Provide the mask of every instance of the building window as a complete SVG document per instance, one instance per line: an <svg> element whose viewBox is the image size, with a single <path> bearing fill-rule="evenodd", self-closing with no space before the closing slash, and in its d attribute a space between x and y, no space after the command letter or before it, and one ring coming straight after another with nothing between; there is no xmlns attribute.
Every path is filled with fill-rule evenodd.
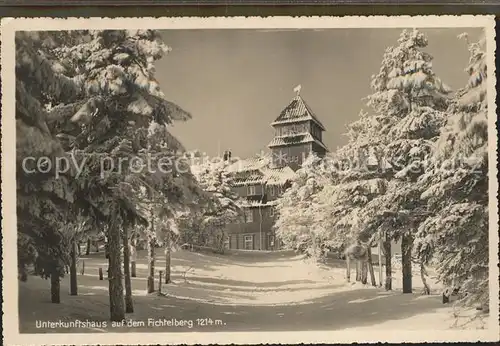
<svg viewBox="0 0 500 346"><path fill-rule="evenodd" d="M251 235L245 235L244 238L244 249L247 250L253 250L253 236Z"/></svg>
<svg viewBox="0 0 500 346"><path fill-rule="evenodd" d="M270 208L270 216L273 217L274 217L275 213L274 207L272 205Z"/></svg>
<svg viewBox="0 0 500 346"><path fill-rule="evenodd" d="M246 223L250 223L253 222L253 210L249 208L245 209L245 221Z"/></svg>
<svg viewBox="0 0 500 346"><path fill-rule="evenodd" d="M248 186L247 187L247 195L251 196L256 195L256 187L254 185L250 185Z"/></svg>

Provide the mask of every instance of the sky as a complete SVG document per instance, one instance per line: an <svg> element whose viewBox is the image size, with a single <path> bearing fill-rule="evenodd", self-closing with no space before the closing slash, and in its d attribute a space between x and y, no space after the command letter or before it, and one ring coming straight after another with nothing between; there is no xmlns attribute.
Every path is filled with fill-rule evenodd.
<svg viewBox="0 0 500 346"><path fill-rule="evenodd" d="M370 94L370 77L379 71L385 49L396 44L402 29L383 29L273 30L164 30L161 37L173 50L156 63L156 76L167 99L177 104L192 114L193 118L185 123L175 123L172 132L190 151L196 149L211 156L217 155L219 150L231 149L234 157L246 158L267 149L267 144L273 139L273 130L270 125L296 94L292 91L298 84L302 86L301 95L328 130L323 135L324 142L331 151L346 143L346 125L357 119L361 109L369 110L363 98ZM450 29L423 29L428 38L429 44L425 50L434 57L433 66L437 75L454 90L464 87L468 77L464 70L468 62L469 55L465 41L457 38L460 33L468 32L472 41L478 39L481 34L480 28L454 28Z"/></svg>

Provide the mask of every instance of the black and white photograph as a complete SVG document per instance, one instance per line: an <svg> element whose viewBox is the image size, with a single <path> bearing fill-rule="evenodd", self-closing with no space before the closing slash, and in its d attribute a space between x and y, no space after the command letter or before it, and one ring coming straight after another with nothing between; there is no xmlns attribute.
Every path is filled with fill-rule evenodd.
<svg viewBox="0 0 500 346"><path fill-rule="evenodd" d="M298 343L323 342L498 341L498 195L495 113L494 19L487 16L412 17L242 18L2 19L2 195L4 336L8 344L199 344Z"/></svg>

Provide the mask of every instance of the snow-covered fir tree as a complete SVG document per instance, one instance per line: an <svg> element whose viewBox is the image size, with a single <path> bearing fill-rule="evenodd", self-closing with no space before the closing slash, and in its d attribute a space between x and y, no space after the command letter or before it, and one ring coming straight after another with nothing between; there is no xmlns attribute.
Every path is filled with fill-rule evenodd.
<svg viewBox="0 0 500 346"><path fill-rule="evenodd" d="M488 134L487 113L488 109L486 93L487 87L487 72L484 42L469 43L470 59L466 71L469 75L469 80L465 88L457 92L450 107L447 122L436 144L432 157L432 165L426 174L419 178L418 187L422 192L422 200L426 201L432 214L419 226L415 243L417 255L424 263L435 262L439 279L450 287L461 287L462 292L466 292L458 302L467 307L479 306L487 311L489 290L488 281L489 252L488 246Z"/></svg>
<svg viewBox="0 0 500 346"><path fill-rule="evenodd" d="M226 227L241 217L242 207L245 207L245 201L238 196L232 189L232 175L228 172L227 167L231 162L217 159L205 159L197 165L196 170L193 172L201 188L206 192L209 197L209 203L205 205L202 213L197 215L195 222L200 223L194 227L202 233L195 236L198 242L205 244L212 243L218 251L222 252L227 238Z"/></svg>
<svg viewBox="0 0 500 346"><path fill-rule="evenodd" d="M366 234L360 214L364 206L371 200L380 194L385 192L386 184L385 176L391 172L391 166L380 153L385 138L381 133L383 126L379 118L362 111L358 120L348 126L348 143L336 151L331 167L336 174L336 182L324 188L317 198L321 201L321 215L323 215L324 228L328 229L331 234L331 240L329 246L340 250L349 243L359 240L367 242L370 236Z"/></svg>
<svg viewBox="0 0 500 346"><path fill-rule="evenodd" d="M368 228L374 230L384 228L387 236L391 239L402 238L403 266L403 290L411 293L411 255L412 237L418 225L425 217L427 210L425 203L419 202L418 191L414 187L414 182L425 172L428 159L441 128L445 121L449 98L450 88L443 83L434 72L432 66L432 56L423 50L428 44L426 36L421 32L415 29L411 31L405 29L399 37L397 46L391 47L386 50L379 73L372 77L371 87L375 92L368 97L368 103L383 125L380 135L384 141L381 155L391 165L393 174L388 176L386 191L363 208L361 215Z"/></svg>
<svg viewBox="0 0 500 346"><path fill-rule="evenodd" d="M278 199L275 208L277 219L274 226L276 230L276 234L286 247L295 249L302 252L314 258L320 258L323 253L324 246L330 235L329 230L324 228L323 221L318 207L320 202L317 197L320 191L326 186L333 183L332 171L328 165L328 159L310 155L298 170L290 188L286 190L282 196Z"/></svg>
<svg viewBox="0 0 500 346"><path fill-rule="evenodd" d="M49 115L51 125L64 147L79 163L84 162L84 170L74 181L73 187L78 197L77 204L89 217L102 221L106 226L109 255L111 320L120 320L124 318L120 245L122 238L120 233L138 222L146 223L150 220L142 212L138 200L137 187L148 187L151 196L153 191L166 200L182 192L178 177L172 177L171 172L159 174L157 169L153 174L146 168L134 165L132 157L148 156L148 130L153 122L166 127L176 120L185 120L190 118L189 114L174 104L166 100L155 78L154 61L159 59L171 49L165 45L157 32L150 30L107 30L67 33L72 39L51 51L59 60L58 67L60 71L78 81L80 88L77 100L67 99L50 108ZM164 153L171 159L181 146L167 131L162 131L167 148Z"/></svg>
<svg viewBox="0 0 500 346"><path fill-rule="evenodd" d="M64 274L64 265L68 263L69 245L63 233L67 220L74 216L74 210L70 207L76 198L71 188L69 173L61 173L57 178L54 162L67 158L64 150L50 125L50 117L46 106L53 102L72 102L79 97L78 82L58 72L56 59L49 51L55 43L55 38L51 33L17 32L15 37L16 49L16 136L17 194L18 244L18 264L21 280L27 279L26 266L34 264L36 273L44 277L51 277L52 302L58 303L60 299L59 290L59 277ZM38 161L45 156L48 160Z"/></svg>
<svg viewBox="0 0 500 346"><path fill-rule="evenodd" d="M427 39L424 34L417 30L410 31L404 30L400 36L397 46L388 48L384 56L380 72L372 78L372 86L374 93L368 97L368 104L375 113L382 126L379 137L383 138L383 144L380 151L382 156L390 165L394 174L388 187L385 199L379 199L371 204L381 212L390 211L395 212L413 208L410 196L405 196L414 181L425 171L427 159L446 117L450 89L436 76L432 69L432 57L422 50L428 45ZM380 204L382 200L387 202Z"/></svg>

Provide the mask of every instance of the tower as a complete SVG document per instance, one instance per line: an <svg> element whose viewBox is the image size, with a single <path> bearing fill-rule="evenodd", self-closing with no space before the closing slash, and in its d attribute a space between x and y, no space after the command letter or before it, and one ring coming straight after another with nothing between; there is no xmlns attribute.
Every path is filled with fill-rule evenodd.
<svg viewBox="0 0 500 346"><path fill-rule="evenodd" d="M275 135L272 141L268 145L272 153L272 164L273 168L281 168L288 166L295 171L300 168L304 160L312 153L321 157L325 155L328 150L322 140L322 134L326 129L300 95L301 86L299 85L294 90L297 94L286 107L282 110L280 114L271 125L275 131Z"/></svg>

